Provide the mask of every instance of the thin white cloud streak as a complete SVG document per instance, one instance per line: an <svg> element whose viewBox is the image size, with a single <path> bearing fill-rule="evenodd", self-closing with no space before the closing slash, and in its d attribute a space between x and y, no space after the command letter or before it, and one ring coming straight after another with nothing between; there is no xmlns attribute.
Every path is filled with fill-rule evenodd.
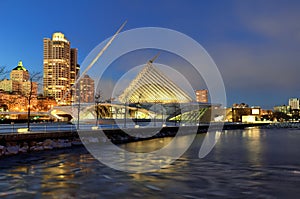
<svg viewBox="0 0 300 199"><path fill-rule="evenodd" d="M274 3L274 1L238 1L236 7L236 15L240 22L241 32L246 32L239 38L225 38L221 41L207 46L209 52L222 73L226 88L236 90L259 89L267 92L275 92L279 90L289 90L299 95L299 86L300 82L299 75L300 58L299 54L300 50L300 25L299 21L300 15L299 9L300 3L298 2L283 1Z"/></svg>
<svg viewBox="0 0 300 199"><path fill-rule="evenodd" d="M236 11L242 25L249 31L257 34L264 37L265 39L269 39L275 42L286 44L290 46L295 45L299 45L300 39L300 25L299 21L300 15L299 9L300 5L300 1L283 1L274 3L274 1L240 1L237 5Z"/></svg>
<svg viewBox="0 0 300 199"><path fill-rule="evenodd" d="M251 46L245 46L234 44L226 44L222 45L218 45L215 49L213 56L223 76L226 87L237 88L276 88L280 88L284 89L291 88L297 88L300 82L299 77L299 68L300 58L293 54L286 54L280 50L273 49L261 49Z"/></svg>

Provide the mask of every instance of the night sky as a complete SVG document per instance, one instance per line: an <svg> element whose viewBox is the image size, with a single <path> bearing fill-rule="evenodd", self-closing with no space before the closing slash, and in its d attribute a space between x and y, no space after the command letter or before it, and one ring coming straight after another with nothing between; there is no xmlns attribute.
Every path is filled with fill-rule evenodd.
<svg viewBox="0 0 300 199"><path fill-rule="evenodd" d="M273 0L259 1L252 0L244 1L186 1L170 0L162 1L158 0L144 1L135 0L109 1L94 0L84 1L43 1L39 0L33 1L0 0L0 66L5 66L10 70L16 66L19 60L23 61L24 66L31 71L43 71L43 38L52 36L53 31L62 31L71 42L71 46L78 48L79 52L78 62L81 63L91 50L102 41L113 35L119 26L126 20L129 20L124 30L142 27L162 27L177 30L193 38L203 46L216 63L224 80L227 96L228 105L244 102L250 105L260 105L264 108L271 108L275 105L287 104L288 99L292 97L300 97L299 75L300 57L300 1Z"/></svg>

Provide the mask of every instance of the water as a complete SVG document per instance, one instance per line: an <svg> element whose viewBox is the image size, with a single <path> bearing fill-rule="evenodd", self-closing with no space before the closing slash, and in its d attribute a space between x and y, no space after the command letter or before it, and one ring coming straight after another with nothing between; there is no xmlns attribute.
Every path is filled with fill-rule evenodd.
<svg viewBox="0 0 300 199"><path fill-rule="evenodd" d="M211 153L203 159L198 159L198 153L204 134L198 134L194 143L184 155L167 168L154 172L143 174L132 174L114 170L103 165L96 160L82 147L60 150L39 152L0 159L0 198L132 198L264 198L300 198L300 129L268 129L262 130L256 129L227 131L222 133L220 139ZM139 150L157 148L157 142L161 145L169 142L171 138L153 140L126 144L121 147L131 150Z"/></svg>

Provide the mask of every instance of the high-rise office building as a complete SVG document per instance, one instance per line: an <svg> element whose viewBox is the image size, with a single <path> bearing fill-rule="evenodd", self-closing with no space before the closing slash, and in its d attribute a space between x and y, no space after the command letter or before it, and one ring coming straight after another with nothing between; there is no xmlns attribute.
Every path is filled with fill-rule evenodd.
<svg viewBox="0 0 300 199"><path fill-rule="evenodd" d="M57 32L52 35L52 39L48 38L44 38L44 65L43 86L44 96L50 96L55 98L58 103L63 105L71 103L71 99L72 91L71 87L74 83L78 72L77 67L77 49L70 49L70 41L66 38L64 34L60 32Z"/></svg>
<svg viewBox="0 0 300 199"><path fill-rule="evenodd" d="M13 69L10 74L10 79L13 80L21 82L28 81L29 79L29 74L28 70L24 67L22 61L19 61L18 66Z"/></svg>

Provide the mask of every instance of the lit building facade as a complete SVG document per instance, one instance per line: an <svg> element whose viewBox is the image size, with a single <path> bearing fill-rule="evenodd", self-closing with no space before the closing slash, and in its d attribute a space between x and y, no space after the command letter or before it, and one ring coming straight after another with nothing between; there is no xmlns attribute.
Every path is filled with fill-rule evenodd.
<svg viewBox="0 0 300 199"><path fill-rule="evenodd" d="M197 90L195 91L196 97L196 102L204 103L208 103L208 90L204 89L202 90Z"/></svg>
<svg viewBox="0 0 300 199"><path fill-rule="evenodd" d="M95 102L94 101L94 91L95 89L94 84L94 80L88 75L83 75L85 76L80 79L80 98L81 96L80 102L87 103Z"/></svg>
<svg viewBox="0 0 300 199"><path fill-rule="evenodd" d="M244 103L240 103L242 104L233 104L232 108L227 108L226 111L226 119L224 120L231 122L253 122L261 120L262 112L261 108L259 106L255 106L249 107L249 105Z"/></svg>
<svg viewBox="0 0 300 199"><path fill-rule="evenodd" d="M0 81L0 90L7 91L7 92L11 92L18 91L19 90L19 86L18 82L11 80L7 79L3 79L5 80Z"/></svg>
<svg viewBox="0 0 300 199"><path fill-rule="evenodd" d="M275 113L276 112L281 112L286 114L290 114L291 112L291 107L289 106L283 105L281 106L274 106L273 108Z"/></svg>
<svg viewBox="0 0 300 199"><path fill-rule="evenodd" d="M17 93L14 93L12 94L8 92L2 91L0 93L0 103L1 105L5 105L7 106L9 111L19 112L23 112L27 111L27 101L25 97L26 96L21 95ZM33 99L32 102L34 101Z"/></svg>
<svg viewBox="0 0 300 199"><path fill-rule="evenodd" d="M44 96L54 97L58 103L63 105L71 103L71 84L75 82L70 79L76 79L77 57L77 49L70 49L70 42L63 33L57 32L52 35L52 39L48 38L44 38L44 58L43 65L44 63L43 86Z"/></svg>
<svg viewBox="0 0 300 199"><path fill-rule="evenodd" d="M27 97L18 93L11 93L3 91L0 91L0 106L7 107L8 110L12 112L27 112L28 101ZM31 111L41 112L45 112L49 111L52 107L56 106L57 104L54 98L48 97L43 97L33 96L31 100Z"/></svg>
<svg viewBox="0 0 300 199"><path fill-rule="evenodd" d="M289 101L289 105L292 111L293 110L299 110L299 103L300 105L299 101L300 102L298 98L290 98Z"/></svg>

